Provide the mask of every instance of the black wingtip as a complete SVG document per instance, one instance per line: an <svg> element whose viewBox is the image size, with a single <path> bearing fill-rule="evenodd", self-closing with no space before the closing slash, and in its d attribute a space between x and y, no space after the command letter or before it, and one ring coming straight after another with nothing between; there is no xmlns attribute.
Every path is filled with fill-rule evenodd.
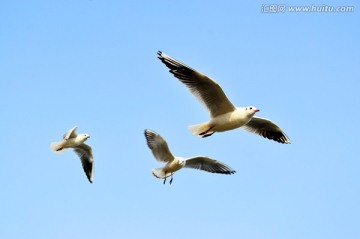
<svg viewBox="0 0 360 239"><path fill-rule="evenodd" d="M144 136L145 134L146 138L150 135L151 130L147 129L144 130Z"/></svg>
<svg viewBox="0 0 360 239"><path fill-rule="evenodd" d="M151 139L152 141L153 136L152 132L154 131L147 129L144 130L144 134L146 141L146 142L149 148L151 148L150 143Z"/></svg>
<svg viewBox="0 0 360 239"><path fill-rule="evenodd" d="M236 173L236 171L234 170L230 171L227 171L222 173L222 174L231 175Z"/></svg>
<svg viewBox="0 0 360 239"><path fill-rule="evenodd" d="M165 64L164 60L165 62L165 60L164 56L162 54L164 53L160 51L157 52L158 57L157 58Z"/></svg>

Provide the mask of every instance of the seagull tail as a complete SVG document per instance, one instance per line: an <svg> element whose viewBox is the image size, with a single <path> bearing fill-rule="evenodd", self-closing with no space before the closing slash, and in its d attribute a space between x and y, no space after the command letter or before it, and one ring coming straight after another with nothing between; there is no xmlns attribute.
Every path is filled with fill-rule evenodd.
<svg viewBox="0 0 360 239"><path fill-rule="evenodd" d="M165 177L165 173L163 169L164 168L155 168L157 169L153 169L152 172L155 177L161 179Z"/></svg>
<svg viewBox="0 0 360 239"><path fill-rule="evenodd" d="M56 153L65 153L66 149L67 148L63 148L63 146L64 142L54 142L50 144L51 149Z"/></svg>
<svg viewBox="0 0 360 239"><path fill-rule="evenodd" d="M194 135L202 135L208 133L209 129L210 129L209 122L205 122L205 123L198 124L196 125L192 125L188 127L189 131Z"/></svg>
<svg viewBox="0 0 360 239"><path fill-rule="evenodd" d="M164 179L166 177L171 177L169 176L173 175L173 171L172 173L168 172L165 174L165 172L163 168L156 168L152 170L153 175L157 178L162 179Z"/></svg>

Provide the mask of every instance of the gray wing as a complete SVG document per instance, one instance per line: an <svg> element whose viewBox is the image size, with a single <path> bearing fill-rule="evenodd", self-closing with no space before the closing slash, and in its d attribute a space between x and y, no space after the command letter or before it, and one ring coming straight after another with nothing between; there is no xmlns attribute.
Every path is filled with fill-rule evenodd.
<svg viewBox="0 0 360 239"><path fill-rule="evenodd" d="M173 161L174 157L168 147L167 143L160 135L153 131L146 129L144 133L146 138L148 147L150 148L154 156L158 161L163 162L168 162Z"/></svg>
<svg viewBox="0 0 360 239"><path fill-rule="evenodd" d="M252 117L252 119L245 125L240 128L242 128L252 133L254 133L269 139L272 140L276 141L280 143L290 144L291 142L287 135L283 132L279 126L278 126L273 122L267 119L258 117Z"/></svg>
<svg viewBox="0 0 360 239"><path fill-rule="evenodd" d="M234 111L235 107L230 101L225 94L219 84L210 78L203 74L174 59L160 51L158 53L159 57L158 58L169 68L171 73L183 83L185 84L193 95L198 98L201 103L210 111L211 117L215 117L222 114Z"/></svg>
<svg viewBox="0 0 360 239"><path fill-rule="evenodd" d="M88 145L83 143L83 144L80 145L74 148L75 153L80 157L83 168L84 171L89 181L92 183L93 179L94 160L92 152L92 148Z"/></svg>
<svg viewBox="0 0 360 239"><path fill-rule="evenodd" d="M75 138L77 135L76 131L78 127L79 126L76 126L74 127L68 131L68 132L63 135L63 138L64 140L68 140L70 138Z"/></svg>
<svg viewBox="0 0 360 239"><path fill-rule="evenodd" d="M203 156L198 156L185 160L185 164L184 167L186 168L190 168L202 170L213 173L228 174L234 174L236 171L231 168L225 164L216 160Z"/></svg>

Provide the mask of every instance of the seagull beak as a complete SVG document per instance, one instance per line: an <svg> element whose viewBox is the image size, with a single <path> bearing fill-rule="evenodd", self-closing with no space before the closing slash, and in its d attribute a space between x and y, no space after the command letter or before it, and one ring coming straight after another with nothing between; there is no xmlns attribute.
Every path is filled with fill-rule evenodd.
<svg viewBox="0 0 360 239"><path fill-rule="evenodd" d="M261 110L257 109L252 110L255 112L259 112Z"/></svg>

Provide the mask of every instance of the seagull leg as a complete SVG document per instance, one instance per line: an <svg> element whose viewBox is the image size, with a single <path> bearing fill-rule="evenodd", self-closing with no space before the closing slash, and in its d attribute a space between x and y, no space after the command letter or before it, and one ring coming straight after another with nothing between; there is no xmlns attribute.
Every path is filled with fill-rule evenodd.
<svg viewBox="0 0 360 239"><path fill-rule="evenodd" d="M201 138L204 138L212 135L214 132L209 133L213 127L212 127L207 130L199 134L201 136L203 137Z"/></svg>
<svg viewBox="0 0 360 239"><path fill-rule="evenodd" d="M165 174L165 176L163 184L167 183L166 182L166 177L167 179L166 175L166 171Z"/></svg>
<svg viewBox="0 0 360 239"><path fill-rule="evenodd" d="M216 132L211 132L213 133L208 133L202 134L202 138L205 138L210 136Z"/></svg>
<svg viewBox="0 0 360 239"><path fill-rule="evenodd" d="M64 149L62 148L60 148L55 151L60 151Z"/></svg>
<svg viewBox="0 0 360 239"><path fill-rule="evenodd" d="M171 179L169 183L170 183L171 186L173 179L173 173L171 176Z"/></svg>

